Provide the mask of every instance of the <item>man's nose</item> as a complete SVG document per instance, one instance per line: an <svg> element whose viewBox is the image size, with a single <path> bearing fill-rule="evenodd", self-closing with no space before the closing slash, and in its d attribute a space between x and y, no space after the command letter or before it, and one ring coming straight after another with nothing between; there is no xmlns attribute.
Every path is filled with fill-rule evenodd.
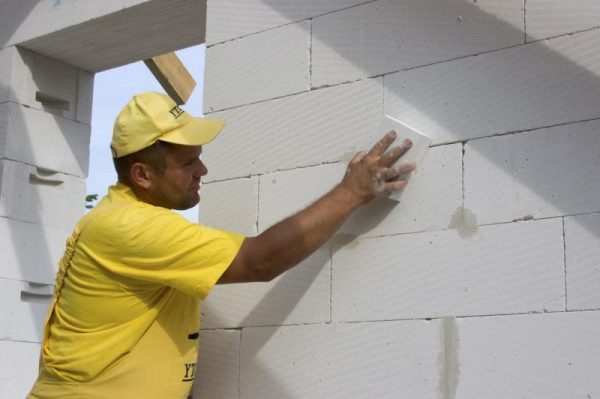
<svg viewBox="0 0 600 399"><path fill-rule="evenodd" d="M208 170L206 166L203 162L202 160L198 159L198 162L199 166L197 170L198 175L199 177L204 176L208 173Z"/></svg>

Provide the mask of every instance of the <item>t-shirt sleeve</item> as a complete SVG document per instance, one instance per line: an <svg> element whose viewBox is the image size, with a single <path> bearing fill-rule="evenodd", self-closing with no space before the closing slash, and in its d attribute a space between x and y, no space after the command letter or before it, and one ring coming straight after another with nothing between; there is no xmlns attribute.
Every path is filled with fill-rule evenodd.
<svg viewBox="0 0 600 399"><path fill-rule="evenodd" d="M145 282L154 282L176 288L200 299L204 299L236 256L245 237L239 234L192 223L173 211L154 207L142 207L130 206L106 216L89 225L80 239L81 248L92 256L101 267L128 280L131 285L136 281Z"/></svg>

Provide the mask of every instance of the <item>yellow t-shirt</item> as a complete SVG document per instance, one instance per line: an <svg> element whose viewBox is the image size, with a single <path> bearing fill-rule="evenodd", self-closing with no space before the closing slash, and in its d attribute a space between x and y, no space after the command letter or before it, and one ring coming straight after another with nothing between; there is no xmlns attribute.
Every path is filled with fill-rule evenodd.
<svg viewBox="0 0 600 399"><path fill-rule="evenodd" d="M200 304L236 255L244 238L240 235L191 223L175 212L139 201L127 186L119 184L111 187L100 203L79 222L70 238L57 275L55 296L46 321L40 366L40 375L30 394L30 399L63 398L145 398L185 398L193 381L198 345Z"/></svg>

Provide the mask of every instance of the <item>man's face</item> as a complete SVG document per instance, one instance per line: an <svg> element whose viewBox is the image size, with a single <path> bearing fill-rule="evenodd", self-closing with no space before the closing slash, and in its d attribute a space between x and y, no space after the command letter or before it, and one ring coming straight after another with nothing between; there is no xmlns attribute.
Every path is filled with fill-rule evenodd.
<svg viewBox="0 0 600 399"><path fill-rule="evenodd" d="M170 149L165 159L165 170L163 175L153 174L152 185L149 191L153 204L167 208L172 209L182 210L191 208L198 204L200 197L199 193L201 177L207 174L207 168L199 158L202 151L202 146L187 146L171 144Z"/></svg>

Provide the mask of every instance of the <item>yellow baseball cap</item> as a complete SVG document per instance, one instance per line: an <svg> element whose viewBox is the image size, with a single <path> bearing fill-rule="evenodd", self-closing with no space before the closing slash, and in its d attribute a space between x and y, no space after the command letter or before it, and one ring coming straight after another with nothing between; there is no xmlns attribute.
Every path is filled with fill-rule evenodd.
<svg viewBox="0 0 600 399"><path fill-rule="evenodd" d="M156 92L146 92L134 96L117 116L114 127L111 147L113 158L118 158L138 151L148 147L159 140L171 143L185 145L204 145L216 137L225 125L223 120L193 117L183 110L167 95Z"/></svg>

